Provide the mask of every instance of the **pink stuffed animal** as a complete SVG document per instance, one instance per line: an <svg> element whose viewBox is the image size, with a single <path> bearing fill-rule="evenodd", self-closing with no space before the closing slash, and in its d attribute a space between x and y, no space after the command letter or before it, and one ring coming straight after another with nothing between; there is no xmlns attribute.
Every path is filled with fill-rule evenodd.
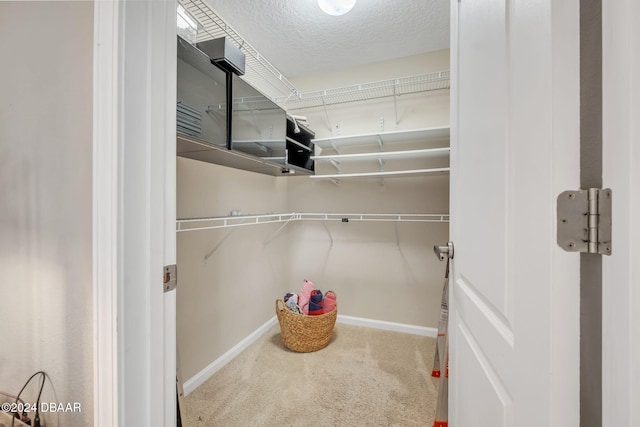
<svg viewBox="0 0 640 427"><path fill-rule="evenodd" d="M305 279L302 286L301 291L299 295L298 301L298 305L304 314L308 315L309 311L309 304L311 292L314 290L314 285L310 280Z"/></svg>

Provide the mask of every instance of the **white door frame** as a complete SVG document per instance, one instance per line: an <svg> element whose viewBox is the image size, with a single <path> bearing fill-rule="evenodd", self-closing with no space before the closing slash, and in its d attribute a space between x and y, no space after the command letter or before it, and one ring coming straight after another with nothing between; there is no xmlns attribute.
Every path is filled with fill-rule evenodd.
<svg viewBox="0 0 640 427"><path fill-rule="evenodd" d="M126 426L176 426L175 349L175 292L163 293L163 265L175 264L175 143L176 41L175 0L143 1L94 1L94 116L93 195L94 377L94 425L99 427Z"/></svg>
<svg viewBox="0 0 640 427"><path fill-rule="evenodd" d="M175 222L175 1L167 0L160 2L95 2L94 79L94 193L93 273L94 295L94 417L96 426L132 425L175 426L175 293L161 294L161 266L175 262L175 234L167 231ZM633 0L604 0L603 4L604 106L604 184L614 189L614 255L604 260L603 318L605 335L603 342L603 420L609 425L634 425L640 422L640 408L632 404L640 393L640 366L632 361L640 359L640 293L632 288L640 283L640 270L634 260L640 259L640 229L633 220L640 216L640 199L637 186L640 179L640 149L633 150L633 138L638 139L640 130L636 117L640 114L640 41L640 29L635 24L640 18L640 6ZM126 80L145 73L142 97L131 98ZM157 228L166 230L156 235Z"/></svg>
<svg viewBox="0 0 640 427"><path fill-rule="evenodd" d="M118 418L117 311L118 256L117 252L118 238L118 194L117 190L118 160L118 75L119 62L118 47L118 24L119 2L94 2L94 47L93 120L93 305L94 325L93 329L94 343L93 349L94 379L94 425L98 427L115 426Z"/></svg>
<svg viewBox="0 0 640 427"><path fill-rule="evenodd" d="M640 122L640 37L640 5L637 0L603 0L603 186L613 188L612 256L603 258L603 370L603 426L631 426L640 425L640 408L637 404L640 398L640 295L640 226L637 221L640 216Z"/></svg>

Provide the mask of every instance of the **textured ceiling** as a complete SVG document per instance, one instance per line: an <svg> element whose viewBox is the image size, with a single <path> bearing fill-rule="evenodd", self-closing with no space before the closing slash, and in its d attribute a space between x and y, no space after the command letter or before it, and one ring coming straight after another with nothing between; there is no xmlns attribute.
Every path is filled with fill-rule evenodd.
<svg viewBox="0 0 640 427"><path fill-rule="evenodd" d="M205 0L229 25L251 44L287 77L292 77L318 73L449 48L449 14L450 0L359 0L350 12L342 16L330 16L321 11L316 0Z"/></svg>

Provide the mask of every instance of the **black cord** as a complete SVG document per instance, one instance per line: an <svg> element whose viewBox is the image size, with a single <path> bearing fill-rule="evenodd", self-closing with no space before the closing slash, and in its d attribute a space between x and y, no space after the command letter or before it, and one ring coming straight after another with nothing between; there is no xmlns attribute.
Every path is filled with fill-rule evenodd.
<svg viewBox="0 0 640 427"><path fill-rule="evenodd" d="M46 379L47 374L43 371L38 371L31 376L26 382L16 397L15 403L17 407L17 405L21 395L24 390L34 377L41 374L42 383L41 383L36 404L35 413L35 417L34 421L37 420L37 425L34 425L34 427L39 427L40 423L39 416L39 410L40 400L43 389ZM12 427L14 427L15 423L15 416L12 419ZM23 409L23 418L26 414Z"/></svg>
<svg viewBox="0 0 640 427"><path fill-rule="evenodd" d="M36 403L36 408L33 427L40 427L40 419L39 414L40 400L43 389L46 379L46 375L47 374L42 371L42 381L38 395Z"/></svg>

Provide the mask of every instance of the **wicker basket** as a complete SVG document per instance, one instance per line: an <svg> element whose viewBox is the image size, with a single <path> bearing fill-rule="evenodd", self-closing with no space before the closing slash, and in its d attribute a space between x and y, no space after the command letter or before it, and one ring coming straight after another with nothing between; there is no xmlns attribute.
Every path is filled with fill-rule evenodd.
<svg viewBox="0 0 640 427"><path fill-rule="evenodd" d="M325 347L331 338L337 315L337 307L331 312L320 315L312 316L296 313L287 308L282 299L276 299L276 312L280 326L282 339L285 346L290 349L297 352L312 352Z"/></svg>

